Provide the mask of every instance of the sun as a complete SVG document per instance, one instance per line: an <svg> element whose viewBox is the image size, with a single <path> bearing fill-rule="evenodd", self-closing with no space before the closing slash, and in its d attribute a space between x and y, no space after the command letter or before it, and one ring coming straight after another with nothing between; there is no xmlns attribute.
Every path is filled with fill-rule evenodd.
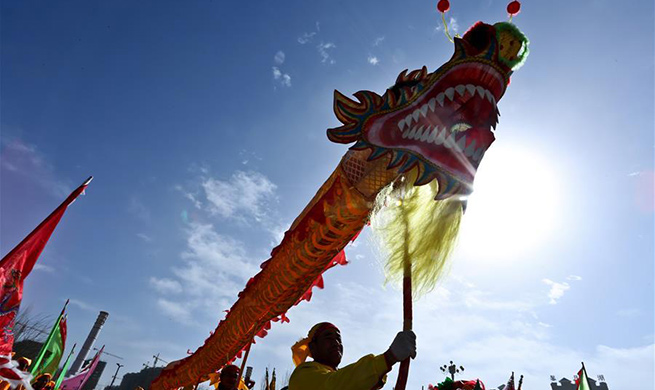
<svg viewBox="0 0 655 390"><path fill-rule="evenodd" d="M459 248L462 255L480 258L517 259L544 244L554 231L558 217L560 184L551 164L535 150L522 145L493 146L485 156L482 164L476 175L474 192L469 198L468 207L463 220Z"/></svg>

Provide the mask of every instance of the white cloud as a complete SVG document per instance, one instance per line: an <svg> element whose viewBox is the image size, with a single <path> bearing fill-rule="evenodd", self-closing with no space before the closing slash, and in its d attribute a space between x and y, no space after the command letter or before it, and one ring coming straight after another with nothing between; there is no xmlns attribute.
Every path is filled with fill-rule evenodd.
<svg viewBox="0 0 655 390"><path fill-rule="evenodd" d="M379 62L378 58L375 56L370 55L369 54L368 59L369 64L373 65L377 65Z"/></svg>
<svg viewBox="0 0 655 390"><path fill-rule="evenodd" d="M279 51L275 54L274 58L274 62L279 65L283 64L285 60L285 54L283 51Z"/></svg>
<svg viewBox="0 0 655 390"><path fill-rule="evenodd" d="M100 310L91 304L85 302L77 299L70 299L69 302L71 305L76 306L81 309L85 311L94 312L99 312Z"/></svg>
<svg viewBox="0 0 655 390"><path fill-rule="evenodd" d="M327 51L336 48L335 44L331 42L325 43L321 42L317 47L317 49L321 58L322 63L334 64L337 62L329 55L331 54Z"/></svg>
<svg viewBox="0 0 655 390"><path fill-rule="evenodd" d="M182 288L181 284L177 281L165 278L160 279L155 277L151 277L149 281L150 285L157 291L163 294L176 294L182 292Z"/></svg>
<svg viewBox="0 0 655 390"><path fill-rule="evenodd" d="M582 278L581 276L573 275L569 275L567 278L567 280L572 281L578 281L582 280Z"/></svg>
<svg viewBox="0 0 655 390"><path fill-rule="evenodd" d="M563 296L566 291L570 289L570 285L568 283L564 282L561 283L555 282L549 279L543 279L542 282L551 287L548 293L549 303L553 305L557 303L557 299L558 301Z"/></svg>
<svg viewBox="0 0 655 390"><path fill-rule="evenodd" d="M68 184L56 178L53 165L49 163L44 155L38 150L36 146L25 143L18 139L2 143L2 150L0 153L0 168L17 175L20 175L28 178L57 198L64 198L70 194L72 187Z"/></svg>
<svg viewBox="0 0 655 390"><path fill-rule="evenodd" d="M375 39L373 43L373 46L376 47L381 45L385 39L385 37L384 36L380 36Z"/></svg>
<svg viewBox="0 0 655 390"><path fill-rule="evenodd" d="M210 204L209 209L212 213L227 218L243 219L246 217L252 217L259 221L265 215L266 205L275 200L275 191L277 186L270 181L267 177L257 172L248 172L238 171L228 180L222 180L211 178L206 179L202 184L207 200Z"/></svg>
<svg viewBox="0 0 655 390"><path fill-rule="evenodd" d="M318 21L317 21L315 25L315 27L316 31L303 33L300 37L298 37L297 41L302 45L306 44L312 41L313 37L319 32L320 32L320 25Z"/></svg>
<svg viewBox="0 0 655 390"><path fill-rule="evenodd" d="M298 43L299 43L303 45L310 42L317 33L318 32L313 32L309 33L304 33L299 37L297 39Z"/></svg>
<svg viewBox="0 0 655 390"><path fill-rule="evenodd" d="M448 28L451 35L452 36L454 36L459 30L459 25L455 17L450 17L448 24ZM443 31L443 26L444 25L440 24L436 27L435 26L435 31Z"/></svg>
<svg viewBox="0 0 655 390"><path fill-rule="evenodd" d="M145 242L147 242L149 243L153 241L152 237L149 236L144 233L138 233L137 236L139 238Z"/></svg>
<svg viewBox="0 0 655 390"><path fill-rule="evenodd" d="M187 324L193 323L193 320L190 311L188 310L188 306L183 303L170 301L166 299L161 298L157 300L157 306L162 310L163 314L180 323Z"/></svg>
<svg viewBox="0 0 655 390"><path fill-rule="evenodd" d="M46 265L38 263L36 265L35 263L33 270L36 271L40 271L53 274L54 272L55 274L55 270L53 267Z"/></svg>
<svg viewBox="0 0 655 390"><path fill-rule="evenodd" d="M282 86L289 87L291 86L291 78L289 74L282 73L282 71L277 67L272 67L273 75L274 80L277 80Z"/></svg>
<svg viewBox="0 0 655 390"><path fill-rule="evenodd" d="M173 278L161 278L151 277L150 284L155 291L163 295L176 294L176 299L160 297L157 302L159 308L174 320L187 325L202 323L214 319L221 310L229 308L239 292L243 289L247 280L259 271L258 264L263 260L259 259L253 261L247 256L244 243L216 232L211 224L191 223L185 231L187 247L181 256L183 264L172 268Z"/></svg>

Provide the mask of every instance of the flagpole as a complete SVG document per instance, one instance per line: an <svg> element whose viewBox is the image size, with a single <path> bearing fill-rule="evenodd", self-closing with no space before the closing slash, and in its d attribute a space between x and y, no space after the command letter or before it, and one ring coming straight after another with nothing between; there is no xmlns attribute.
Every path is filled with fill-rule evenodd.
<svg viewBox="0 0 655 390"><path fill-rule="evenodd" d="M56 384L54 389L52 390L58 390L59 386L60 386L66 371L68 368L68 364L71 357L74 353L76 347L76 343L75 343L72 348L65 362L61 371L57 377L55 381Z"/></svg>
<svg viewBox="0 0 655 390"><path fill-rule="evenodd" d="M90 176L84 183L75 190L51 213L34 229L17 245L7 254L4 256L0 262L0 268L4 261L10 259L15 252L25 243L29 241L37 232L39 232L43 225L50 221L53 216L57 215L61 208L65 208L69 206L85 189L92 180L94 176Z"/></svg>
<svg viewBox="0 0 655 390"><path fill-rule="evenodd" d="M250 342L247 348L243 359L241 365L237 381L237 389L239 388L244 369L249 355L250 349L252 345L252 342Z"/></svg>
<svg viewBox="0 0 655 390"><path fill-rule="evenodd" d="M56 330L60 328L61 320L64 314L68 304L70 300L67 299L64 306L61 311L47 338L40 351L37 358L35 364L31 366L30 373L33 375L38 372L40 363L43 359L51 341L54 336Z"/></svg>
<svg viewBox="0 0 655 390"><path fill-rule="evenodd" d="M406 214L402 212L405 229L405 237L403 265L403 331L411 331L413 327L413 313L412 290L412 260L409 253L408 234L408 223ZM405 390L406 388L410 365L410 357L408 357L400 363L399 372L397 377L395 389L398 390ZM404 202L404 191L402 194L401 202Z"/></svg>

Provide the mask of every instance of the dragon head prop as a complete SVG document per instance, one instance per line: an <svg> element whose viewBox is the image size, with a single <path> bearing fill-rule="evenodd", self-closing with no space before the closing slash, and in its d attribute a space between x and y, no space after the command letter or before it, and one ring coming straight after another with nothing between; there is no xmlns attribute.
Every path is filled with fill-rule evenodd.
<svg viewBox="0 0 655 390"><path fill-rule="evenodd" d="M426 67L407 73L407 69L398 76L396 83L381 96L371 91L360 91L354 94L358 103L335 90L334 110L342 126L328 130L328 138L334 142L347 144L355 142L351 149L358 150L370 149L369 161L390 155L387 169L396 169L400 175L417 167L418 171L414 185L424 185L436 179L438 184L437 199L445 199L454 195L466 196L471 192L475 174L482 158L495 139L494 132L499 116L497 104L504 94L512 73L524 63L528 54L528 38L511 23L503 22L492 25L478 22L462 36L454 39L455 51L451 59L431 74Z"/></svg>

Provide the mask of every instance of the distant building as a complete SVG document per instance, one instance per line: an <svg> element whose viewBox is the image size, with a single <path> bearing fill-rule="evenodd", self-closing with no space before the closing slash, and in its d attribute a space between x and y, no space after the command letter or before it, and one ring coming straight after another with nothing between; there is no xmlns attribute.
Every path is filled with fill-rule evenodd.
<svg viewBox="0 0 655 390"><path fill-rule="evenodd" d="M100 378L103 373L106 366L106 362L102 361L98 361L98 363L93 373L91 374L82 388L82 390L94 390L96 387ZM92 361L89 359L84 362L83 367L90 363Z"/></svg>
<svg viewBox="0 0 655 390"><path fill-rule="evenodd" d="M156 378L157 378L163 369L163 367L150 367L144 369L137 373L130 373L123 375L122 380L119 386L108 386L103 389L106 390L134 390L138 386L139 386L146 390L150 389L151 382Z"/></svg>
<svg viewBox="0 0 655 390"><path fill-rule="evenodd" d="M575 381L572 381L566 378L562 378L557 382L551 380L551 390L576 390L576 386ZM606 382L602 381L598 382L592 379L593 378L588 378L589 383L591 390L609 390L608 386L607 386Z"/></svg>

